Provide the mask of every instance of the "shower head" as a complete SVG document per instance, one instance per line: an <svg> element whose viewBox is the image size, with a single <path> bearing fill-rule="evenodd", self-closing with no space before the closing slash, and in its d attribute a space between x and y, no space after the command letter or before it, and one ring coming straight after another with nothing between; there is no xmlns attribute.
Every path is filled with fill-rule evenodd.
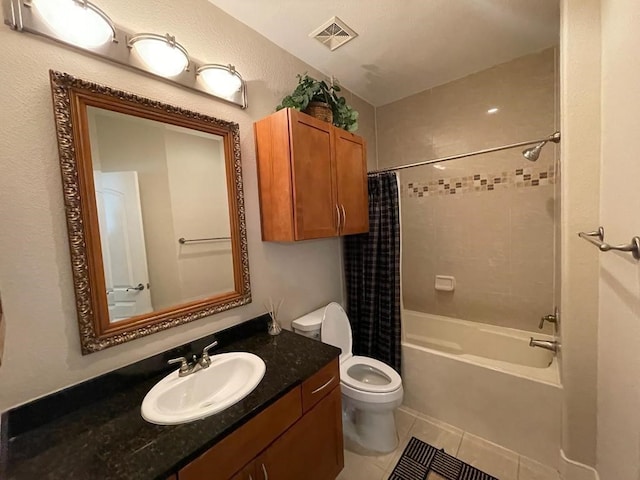
<svg viewBox="0 0 640 480"><path fill-rule="evenodd" d="M545 140L539 143L532 147L523 150L522 154L524 157L526 159L533 162L537 161L540 155L542 149L547 142L560 143L560 132L556 132Z"/></svg>
<svg viewBox="0 0 640 480"><path fill-rule="evenodd" d="M524 150L523 150L522 154L524 158L530 161L534 162L538 160L539 156L543 146L547 143L547 141L543 141L532 147L530 147Z"/></svg>

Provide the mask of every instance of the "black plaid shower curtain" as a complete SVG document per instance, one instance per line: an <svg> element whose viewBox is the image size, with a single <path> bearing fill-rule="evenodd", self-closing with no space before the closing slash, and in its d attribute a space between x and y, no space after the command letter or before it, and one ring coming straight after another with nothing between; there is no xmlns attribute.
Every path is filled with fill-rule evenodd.
<svg viewBox="0 0 640 480"><path fill-rule="evenodd" d="M384 362L400 373L401 369L400 275L400 228L398 187L396 173L369 174L368 182L369 194L369 215L370 233L345 237L345 270L347 293L347 312L352 326L354 354L368 356Z"/></svg>

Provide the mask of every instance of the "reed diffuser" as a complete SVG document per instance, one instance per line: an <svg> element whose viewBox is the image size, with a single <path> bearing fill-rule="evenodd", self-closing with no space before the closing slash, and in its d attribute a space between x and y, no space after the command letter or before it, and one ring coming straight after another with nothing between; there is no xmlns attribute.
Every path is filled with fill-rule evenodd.
<svg viewBox="0 0 640 480"><path fill-rule="evenodd" d="M284 298L280 300L276 306L275 306L271 297L270 296L268 304L265 304L265 308L266 308L271 319L268 328L268 333L275 336L281 333L282 328L278 320L278 314L280 309L284 302Z"/></svg>

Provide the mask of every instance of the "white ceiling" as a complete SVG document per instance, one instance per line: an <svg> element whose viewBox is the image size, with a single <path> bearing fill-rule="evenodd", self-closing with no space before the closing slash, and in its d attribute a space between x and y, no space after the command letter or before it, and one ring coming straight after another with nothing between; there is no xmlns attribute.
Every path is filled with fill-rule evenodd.
<svg viewBox="0 0 640 480"><path fill-rule="evenodd" d="M208 0L212 3L263 35L284 49L329 76L334 75L343 85L375 106L379 106L521 56L557 44L559 35L559 0ZM333 52L308 35L333 16L337 16L358 33L358 37Z"/></svg>

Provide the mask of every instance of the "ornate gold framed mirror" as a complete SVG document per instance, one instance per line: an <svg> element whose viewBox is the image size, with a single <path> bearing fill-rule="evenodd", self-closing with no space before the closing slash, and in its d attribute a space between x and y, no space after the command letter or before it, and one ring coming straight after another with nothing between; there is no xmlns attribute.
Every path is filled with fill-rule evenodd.
<svg viewBox="0 0 640 480"><path fill-rule="evenodd" d="M238 125L77 78L64 73L50 71L73 275L82 352L86 354L249 303L251 298Z"/></svg>

